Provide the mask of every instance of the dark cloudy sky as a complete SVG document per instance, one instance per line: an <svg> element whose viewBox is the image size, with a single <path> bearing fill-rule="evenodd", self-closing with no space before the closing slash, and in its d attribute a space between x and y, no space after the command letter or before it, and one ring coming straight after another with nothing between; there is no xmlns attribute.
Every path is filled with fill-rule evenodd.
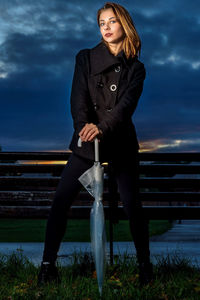
<svg viewBox="0 0 200 300"><path fill-rule="evenodd" d="M0 0L0 143L3 151L40 151L67 150L73 132L69 101L75 54L81 49L94 47L100 40L99 30L96 22L96 12L105 2L89 0L84 1L78 0L69 1L65 0ZM144 86L144 90L133 118L142 150L157 151L200 151L200 90L199 86L200 74L200 1L178 0L143 0L125 1L121 0L120 4L124 5L130 12L142 41L142 51L140 59L146 66L147 75Z"/></svg>

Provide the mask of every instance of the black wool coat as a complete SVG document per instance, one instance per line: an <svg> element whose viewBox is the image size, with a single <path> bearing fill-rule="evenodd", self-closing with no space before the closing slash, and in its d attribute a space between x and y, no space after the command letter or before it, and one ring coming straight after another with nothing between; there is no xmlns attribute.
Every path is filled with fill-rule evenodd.
<svg viewBox="0 0 200 300"><path fill-rule="evenodd" d="M89 159L94 160L94 142L83 142L81 148L77 145L79 133L86 123L95 123L103 133L100 143L100 162L113 160L119 158L119 155L130 159L139 148L138 142L134 125L131 118L135 110L143 88L143 84L145 77L145 69L143 63L140 62L137 57L127 59L123 50L116 56L110 53L106 45L101 41L97 46L91 49L85 49L80 51L76 56L76 61L71 94L71 110L74 127L74 133L69 148L76 154Z"/></svg>

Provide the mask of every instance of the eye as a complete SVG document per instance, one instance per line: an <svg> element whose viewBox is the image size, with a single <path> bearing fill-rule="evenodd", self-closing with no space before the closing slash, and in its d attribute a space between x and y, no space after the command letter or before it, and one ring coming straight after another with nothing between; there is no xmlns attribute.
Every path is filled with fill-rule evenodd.
<svg viewBox="0 0 200 300"><path fill-rule="evenodd" d="M110 21L110 23L117 23L115 22L117 21L114 20Z"/></svg>
<svg viewBox="0 0 200 300"><path fill-rule="evenodd" d="M99 24L101 28L103 25L104 27L104 23L103 22Z"/></svg>

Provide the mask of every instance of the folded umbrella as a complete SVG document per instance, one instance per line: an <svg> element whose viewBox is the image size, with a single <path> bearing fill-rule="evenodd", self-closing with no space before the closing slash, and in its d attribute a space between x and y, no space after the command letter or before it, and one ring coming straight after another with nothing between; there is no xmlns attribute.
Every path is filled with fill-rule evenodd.
<svg viewBox="0 0 200 300"><path fill-rule="evenodd" d="M102 202L103 196L103 179L104 169L101 165L99 161L99 147L98 140L96 137L95 142L95 160L94 165L79 177L79 180L89 193L93 196L95 200L94 200L90 215L90 228L91 242L92 252L94 259L96 271L99 290L100 295L102 295L102 291L104 275L105 271L106 253L106 241L105 222L104 211ZM78 145L81 146L81 140L79 139Z"/></svg>

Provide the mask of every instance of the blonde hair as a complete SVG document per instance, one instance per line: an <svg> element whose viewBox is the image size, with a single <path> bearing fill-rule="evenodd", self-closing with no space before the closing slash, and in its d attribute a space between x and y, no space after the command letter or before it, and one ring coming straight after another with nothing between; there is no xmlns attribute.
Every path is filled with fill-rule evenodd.
<svg viewBox="0 0 200 300"><path fill-rule="evenodd" d="M113 12L123 28L125 35L125 37L122 44L122 48L127 58L132 57L134 57L140 55L141 47L141 41L139 36L136 30L135 26L131 17L127 10L122 6L116 3L108 2L106 2L104 6L98 10L97 15L97 20L99 27L100 25L99 21L100 15L105 9L112 8ZM109 49L109 46L107 42L103 40L103 37L102 39Z"/></svg>

